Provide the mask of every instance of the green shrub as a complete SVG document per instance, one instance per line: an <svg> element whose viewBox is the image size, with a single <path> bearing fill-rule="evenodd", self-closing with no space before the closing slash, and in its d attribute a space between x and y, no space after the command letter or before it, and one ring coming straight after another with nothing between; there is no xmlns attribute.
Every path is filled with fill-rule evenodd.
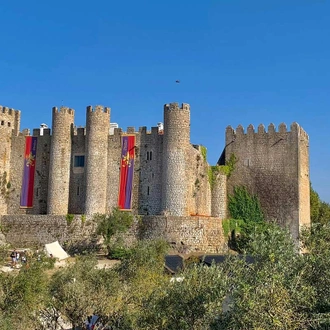
<svg viewBox="0 0 330 330"><path fill-rule="evenodd" d="M74 219L74 215L72 214L67 214L66 217L67 224L69 227L72 223Z"/></svg>
<svg viewBox="0 0 330 330"><path fill-rule="evenodd" d="M128 248L126 248L122 246L114 246L110 248L109 251L108 257L111 259L115 259L122 260L126 259L130 257L132 253L132 250Z"/></svg>

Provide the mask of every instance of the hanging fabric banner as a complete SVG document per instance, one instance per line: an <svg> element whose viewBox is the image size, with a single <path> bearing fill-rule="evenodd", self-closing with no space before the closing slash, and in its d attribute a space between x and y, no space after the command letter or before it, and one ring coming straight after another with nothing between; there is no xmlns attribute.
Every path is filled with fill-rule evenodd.
<svg viewBox="0 0 330 330"><path fill-rule="evenodd" d="M20 205L21 208L32 208L33 206L34 185L35 169L36 158L37 144L37 137L27 136L26 135L25 142L24 167L23 172L23 177L21 194Z"/></svg>
<svg viewBox="0 0 330 330"><path fill-rule="evenodd" d="M134 166L135 144L135 135L126 135L122 137L122 149L121 158L120 177L119 198L118 205L119 209L124 210L131 210L132 194L133 182Z"/></svg>

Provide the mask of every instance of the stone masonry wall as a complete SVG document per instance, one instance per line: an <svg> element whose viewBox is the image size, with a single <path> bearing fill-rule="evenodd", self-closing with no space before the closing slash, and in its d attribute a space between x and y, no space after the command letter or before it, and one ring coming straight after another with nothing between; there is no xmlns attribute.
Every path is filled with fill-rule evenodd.
<svg viewBox="0 0 330 330"><path fill-rule="evenodd" d="M267 133L263 125L259 125L257 133L251 124L245 133L242 126L237 126L236 133L230 126L226 130L226 147L225 152L227 161L233 153L238 159L234 170L228 181L228 187L229 193L232 193L234 186L243 185L247 187L250 193L257 194L260 199L261 204L268 220L274 220L283 226L288 227L294 238L297 239L299 234L299 212L300 204L298 184L299 175L298 148L299 143L298 139L300 127L295 122L291 126L291 131L287 131L286 124L281 124L276 132L274 125L270 123Z"/></svg>
<svg viewBox="0 0 330 330"><path fill-rule="evenodd" d="M222 219L226 219L227 217L227 176L223 174L219 173L218 173L216 177L215 176L214 181L212 189L212 210L211 215L215 217L218 217Z"/></svg>
<svg viewBox="0 0 330 330"><path fill-rule="evenodd" d="M194 145L196 146L188 145L185 155L186 166L187 194L188 211L188 215L196 215L211 216L211 192L209 180L208 175L208 170L209 166L207 162L201 152L201 146Z"/></svg>
<svg viewBox="0 0 330 330"><path fill-rule="evenodd" d="M8 214L47 214L47 208L48 185L49 175L50 149L51 140L50 129L44 129L43 135L40 137L40 129L33 129L33 136L37 136L37 148L35 168L35 181L34 186L33 207L28 209L20 209L20 199L23 174L24 161L25 143L25 135L21 134L20 136L12 138L11 151L12 149L11 170L11 177L12 191L8 203ZM23 133L27 135L28 131Z"/></svg>
<svg viewBox="0 0 330 330"><path fill-rule="evenodd" d="M96 106L94 109L91 107L87 107L86 145L86 166L85 170L86 184L86 201L85 214L105 213L106 207L107 181L107 168L108 146L108 140L110 121L110 108L100 106Z"/></svg>
<svg viewBox="0 0 330 330"><path fill-rule="evenodd" d="M158 127L152 127L151 132L147 132L146 126L139 129L140 137L140 144L139 148L140 160L140 165L138 170L139 180L139 190L138 213L142 215L154 215L160 214L161 210L162 177L163 135L158 133Z"/></svg>
<svg viewBox="0 0 330 330"><path fill-rule="evenodd" d="M142 238L155 239L162 238L169 242L178 252L185 253L196 252L219 253L224 252L227 248L223 233L221 218L190 216L183 217L171 216L146 216L142 218Z"/></svg>
<svg viewBox="0 0 330 330"><path fill-rule="evenodd" d="M108 140L108 152L107 175L107 195L106 208L107 212L111 212L112 209L118 206L118 201L119 185L120 175L121 153L121 129L115 127L113 135L109 135Z"/></svg>
<svg viewBox="0 0 330 330"><path fill-rule="evenodd" d="M11 157L11 143L12 139L18 135L20 122L20 112L9 108L0 106L0 167L0 214L6 214L8 210L7 204L9 192L7 186L11 179L11 169L10 165Z"/></svg>
<svg viewBox="0 0 330 330"><path fill-rule="evenodd" d="M85 136L85 128L79 127L75 128L72 136L72 148L71 161L70 176L69 199L69 203L68 214L85 214L85 195L86 191L85 176L85 167L75 166L75 157L84 156L85 161L86 163Z"/></svg>
<svg viewBox="0 0 330 330"><path fill-rule="evenodd" d="M71 224L68 224L67 216L55 215L5 215L0 217L2 230L6 237L6 242L15 247L32 247L43 246L44 244L53 242L58 240L61 245L65 242L78 241L89 238L96 228L88 216L85 221L81 216L75 216Z"/></svg>
<svg viewBox="0 0 330 330"><path fill-rule="evenodd" d="M74 110L66 107L62 107L58 110L55 106L53 109L52 126L52 136L50 154L49 182L48 191L47 213L52 214L64 215L68 213L69 195L70 172L71 154L71 147L72 145L71 136L73 128L74 118Z"/></svg>
<svg viewBox="0 0 330 330"><path fill-rule="evenodd" d="M183 104L179 107L178 103L172 103L164 106L164 127L163 150L163 166L162 170L163 174L162 183L162 210L170 215L185 216L189 214L187 199L188 197L187 169L186 156L186 152L190 142L190 108L188 104Z"/></svg>
<svg viewBox="0 0 330 330"><path fill-rule="evenodd" d="M140 219L136 220L132 228L124 237L128 244L131 244L138 239L157 239L162 238L169 242L175 250L181 253L199 252L216 253L221 253L227 249L223 233L221 219L208 217L183 217L145 216ZM37 247L58 240L60 244L71 242L79 242L90 239L93 235L95 230L95 222L93 222L91 217L87 216L85 220L80 216L76 215L70 225L66 216L54 215L5 215L0 218L2 229L8 243L15 247Z"/></svg>
<svg viewBox="0 0 330 330"><path fill-rule="evenodd" d="M310 186L309 163L309 138L306 132L300 127L298 136L299 142L299 157L298 161L299 179L299 221L300 227L309 226L311 221L310 218Z"/></svg>

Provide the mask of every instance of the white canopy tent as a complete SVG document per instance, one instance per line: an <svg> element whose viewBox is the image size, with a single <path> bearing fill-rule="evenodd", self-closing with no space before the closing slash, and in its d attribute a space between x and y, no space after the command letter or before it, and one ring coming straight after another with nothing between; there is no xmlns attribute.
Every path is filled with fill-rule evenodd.
<svg viewBox="0 0 330 330"><path fill-rule="evenodd" d="M63 260L69 258L69 255L65 252L57 240L55 242L47 244L45 244L45 246L46 254L49 258L51 254L54 258L61 260Z"/></svg>

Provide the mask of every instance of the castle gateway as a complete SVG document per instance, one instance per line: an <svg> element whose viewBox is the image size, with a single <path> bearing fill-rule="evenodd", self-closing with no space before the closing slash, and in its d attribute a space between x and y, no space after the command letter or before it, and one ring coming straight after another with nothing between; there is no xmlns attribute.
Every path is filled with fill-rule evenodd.
<svg viewBox="0 0 330 330"><path fill-rule="evenodd" d="M164 127L152 127L150 132L143 126L137 131L131 126L125 131L119 128L110 128L110 108L99 106L86 108L86 128L74 127L74 110L67 107L53 108L52 131L47 128L34 129L31 136L29 130L20 131L20 112L6 107L0 107L0 215L55 215L108 213L115 207L131 211L135 214L148 216L216 218L220 221L227 217L227 193L231 193L234 186L245 185L251 193L258 195L268 220L273 220L289 228L294 238L298 238L299 228L310 223L309 194L309 168L308 135L296 122L288 129L283 123L276 129L272 123L266 130L262 124L255 130L251 124L246 131L240 126L235 130L229 126L226 131L224 148L219 145L219 153L223 149L218 165L224 164L234 154L237 160L234 170L229 177L212 169L206 160L204 147L190 144L190 105L173 103L164 105Z"/></svg>

